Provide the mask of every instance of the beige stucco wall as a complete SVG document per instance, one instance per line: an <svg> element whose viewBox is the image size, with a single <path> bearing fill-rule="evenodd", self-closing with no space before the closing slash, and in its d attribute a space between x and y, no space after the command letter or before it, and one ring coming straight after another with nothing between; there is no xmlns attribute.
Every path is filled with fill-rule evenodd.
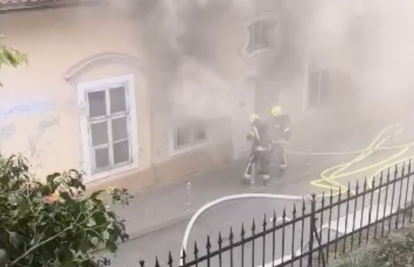
<svg viewBox="0 0 414 267"><path fill-rule="evenodd" d="M228 121L216 121L211 129L225 129L221 131L207 130L217 142L196 151L173 157L168 154L168 128L163 117L152 110L151 85L157 77L156 69L151 68L150 58L146 55L141 34L139 19L126 9L117 9L100 6L84 6L76 8L63 8L9 13L0 15L0 32L7 36L7 43L17 47L29 55L29 65L16 70L10 69L1 69L0 78L5 87L0 93L0 99L10 99L8 109L34 99L42 99L52 107L46 111L33 114L22 114L9 117L0 121L0 140L2 153L7 154L22 152L30 161L34 170L40 179L46 174L72 168L81 169L82 164L79 118L76 83L129 74L134 74L135 80L136 109L139 149L139 169L110 178L103 183L117 183L116 178L124 177L122 184L129 187L142 187L175 179L228 161L231 156L231 136ZM83 59L104 52L122 53L141 61L143 69L120 62L108 62L95 65L80 73L74 79L66 80L63 76L70 68ZM230 80L237 76L238 70L245 68L234 43L223 42L223 55L230 55L217 61L222 77ZM13 124L15 131L4 132L2 127ZM39 128L46 118L47 127L43 130ZM7 137L2 141L2 135ZM0 111L4 108L0 105Z"/></svg>
<svg viewBox="0 0 414 267"><path fill-rule="evenodd" d="M10 95L28 101L39 98L46 99L54 105L52 110L34 115L21 115L15 116L2 123L12 122L16 123L16 134L1 144L3 152L8 154L18 151L26 151L26 136L35 134L41 121L51 116L56 120L56 124L47 128L43 133L39 133L35 156L25 153L33 163L39 161L42 168L35 168L37 173L41 176L52 171L61 170L72 168L81 169L81 154L79 127L79 111L76 107L77 103L76 83L129 74L135 74L137 117L139 131L138 140L141 149L140 162L140 168L145 169L151 166L150 135L148 89L140 69L118 63L98 65L85 72L81 73L76 79L69 82L63 77L66 71L79 61L99 53L108 52L122 53L140 59L141 57L139 31L136 24L129 18L113 10L98 6L93 7L53 9L5 14L0 16L1 32L7 36L7 41L25 52L29 55L29 66L14 70L1 71L0 77L5 86L3 94Z"/></svg>

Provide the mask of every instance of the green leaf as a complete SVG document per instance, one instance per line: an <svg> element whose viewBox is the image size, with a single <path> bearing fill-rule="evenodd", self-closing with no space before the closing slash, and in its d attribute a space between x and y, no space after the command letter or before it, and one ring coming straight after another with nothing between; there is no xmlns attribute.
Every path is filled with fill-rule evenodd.
<svg viewBox="0 0 414 267"><path fill-rule="evenodd" d="M30 209L30 205L26 199L22 199L18 204L18 208L19 212L24 212L29 210Z"/></svg>
<svg viewBox="0 0 414 267"><path fill-rule="evenodd" d="M103 235L102 235L105 240L109 240L110 236L110 232L107 230L106 229L103 233Z"/></svg>
<svg viewBox="0 0 414 267"><path fill-rule="evenodd" d="M46 177L46 181L48 185L54 184L54 181L56 178L61 176L61 174L56 172L56 173L51 174Z"/></svg>
<svg viewBox="0 0 414 267"><path fill-rule="evenodd" d="M93 237L90 239L92 244L95 246L98 246L100 243L99 238L94 236L95 237Z"/></svg>
<svg viewBox="0 0 414 267"><path fill-rule="evenodd" d="M90 197L90 198L95 199L103 192L106 190L98 190L94 192L93 192Z"/></svg>
<svg viewBox="0 0 414 267"><path fill-rule="evenodd" d="M0 266L5 266L7 261L8 255L7 257L7 253L5 249L0 249Z"/></svg>
<svg viewBox="0 0 414 267"><path fill-rule="evenodd" d="M96 226L96 221L92 218L91 217L88 221L87 226L90 227Z"/></svg>
<svg viewBox="0 0 414 267"><path fill-rule="evenodd" d="M106 242L106 246L105 246L107 250L111 252L112 253L116 252L117 251L117 247L115 243L113 242Z"/></svg>
<svg viewBox="0 0 414 267"><path fill-rule="evenodd" d="M59 266L62 267L77 267L77 264L75 262L71 261L65 261L67 262L60 263Z"/></svg>
<svg viewBox="0 0 414 267"><path fill-rule="evenodd" d="M14 248L18 248L18 246L19 246L21 242L21 238L19 234L16 232L9 232L9 238L10 242L13 246Z"/></svg>

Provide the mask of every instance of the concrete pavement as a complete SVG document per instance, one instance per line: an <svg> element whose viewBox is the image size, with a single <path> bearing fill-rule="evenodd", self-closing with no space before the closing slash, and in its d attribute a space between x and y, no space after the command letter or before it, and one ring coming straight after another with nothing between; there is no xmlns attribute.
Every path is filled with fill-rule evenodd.
<svg viewBox="0 0 414 267"><path fill-rule="evenodd" d="M117 214L126 219L128 232L133 239L189 219L193 212L205 204L216 199L227 195L244 193L253 191L248 187L241 185L240 179L243 175L245 160L240 160L210 172L186 177L176 183L151 189L135 196L130 205L126 209L116 208ZM344 151L351 150L355 142L354 130L362 127L336 128L332 121L325 121L325 124L319 123L317 127L312 128L303 124L293 127L293 135L290 150L306 150L307 144L311 144L313 151ZM255 191L273 192L276 190L285 194L293 194L288 190L281 190L289 184L304 181L299 188L301 194L308 194L312 189L309 184L309 180L318 176L323 169L350 159L352 156L328 157L311 157L309 160L307 156L291 154L289 158L289 169L283 178L272 181L267 188L259 188ZM378 130L372 129L369 134L360 135L358 139L363 145L369 142ZM308 161L311 167L309 171L304 171L304 167ZM320 130L331 127L330 131ZM192 184L188 189L188 182ZM309 138L304 138L305 134Z"/></svg>

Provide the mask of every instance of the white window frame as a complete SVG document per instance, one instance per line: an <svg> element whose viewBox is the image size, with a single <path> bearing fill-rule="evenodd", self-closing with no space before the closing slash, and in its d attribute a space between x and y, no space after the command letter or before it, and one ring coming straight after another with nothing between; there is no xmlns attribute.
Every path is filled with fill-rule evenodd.
<svg viewBox="0 0 414 267"><path fill-rule="evenodd" d="M174 156L190 152L204 147L208 144L209 140L206 124L201 124L204 126L205 138L205 139L194 142L191 143L182 147L176 147L176 140L177 130L182 127L187 127L192 125L194 123L189 123L187 124L183 124L173 127L169 129L168 134L169 152L170 156Z"/></svg>
<svg viewBox="0 0 414 267"><path fill-rule="evenodd" d="M135 169L139 169L139 150L136 111L136 102L134 76L132 73L128 75L120 76L96 80L83 82L77 84L78 102L81 108L80 117L81 146L82 148L82 167L87 176L87 182L92 182L101 179L116 175ZM129 113L127 117L129 121L128 125L130 136L131 162L124 165L93 174L93 168L92 155L93 151L91 143L88 116L88 111L87 94L96 91L102 91L107 89L110 87L115 87L120 85L125 86L126 92L127 108L129 109Z"/></svg>
<svg viewBox="0 0 414 267"><path fill-rule="evenodd" d="M247 50L249 46L250 38L250 33L249 29L250 25L259 21L269 22L274 24L274 46L278 49L280 48L281 40L280 41L281 36L279 26L279 21L277 18L281 15L277 12L270 12L263 14L243 23L245 30L245 39L244 44L241 50L241 53L244 58L249 60L252 59L257 59L260 55L269 51L269 48L261 48L257 49L250 54Z"/></svg>

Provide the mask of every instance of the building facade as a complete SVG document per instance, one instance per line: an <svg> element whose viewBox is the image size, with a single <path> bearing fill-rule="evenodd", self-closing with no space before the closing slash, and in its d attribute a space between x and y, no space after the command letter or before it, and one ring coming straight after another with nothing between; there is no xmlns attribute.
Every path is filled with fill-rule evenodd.
<svg viewBox="0 0 414 267"><path fill-rule="evenodd" d="M197 172L205 171L245 155L250 148L244 137L249 126L247 122L248 114L257 110L264 114L269 107L281 102L297 122L306 117L308 107L318 107L325 101L324 72L309 73L301 47L292 45L301 34L301 25L294 22L298 15L292 6L286 5L287 1L263 1L255 9L254 15L237 16L231 10L220 22L217 55L211 64L220 78L230 85L228 104L230 111L223 116L197 120L176 120L169 115L170 111L158 107L166 105L161 92L156 89L161 71L148 52L142 17L145 12L145 1L134 1L134 9L120 1L44 1L32 2L0 0L0 32L6 36L7 44L17 47L28 54L29 59L28 66L17 69L1 69L0 76L4 88L0 93L0 146L3 154L22 153L29 159L39 179L52 172L73 169L84 170L86 184L93 186L120 185L133 191L157 184L166 183ZM279 70L289 69L288 73L277 74Z"/></svg>

